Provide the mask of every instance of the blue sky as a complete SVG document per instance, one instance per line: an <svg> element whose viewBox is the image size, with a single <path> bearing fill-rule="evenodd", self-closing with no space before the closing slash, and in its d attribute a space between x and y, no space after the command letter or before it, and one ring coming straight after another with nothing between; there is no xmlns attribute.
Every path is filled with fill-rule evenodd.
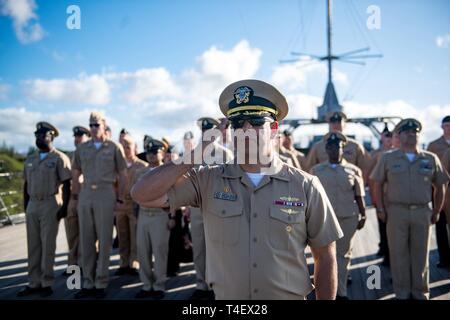
<svg viewBox="0 0 450 320"><path fill-rule="evenodd" d="M195 118L204 115L218 115L215 97L227 83L245 77L258 78L274 82L285 92L291 102L292 116L309 116L315 102L320 102L326 83L324 66L314 65L310 68L280 65L278 60L291 58L289 51L325 54L325 1L252 1L118 1L64 1L0 0L0 114L0 140L11 140L12 135L21 137L15 140L22 150L31 142L33 120L46 118L55 122L68 136L71 127L84 119L90 109L99 109L105 112L113 128L128 127L140 141L142 134L167 135L175 140L192 125ZM388 1L340 0L333 4L334 52L338 53L369 46L373 53L383 53L383 59L369 61L365 67L336 63L336 85L339 97L352 116L376 115L387 111L404 116L406 111L435 127L425 132L428 140L440 133L437 121L450 111L450 2L443 0L392 0ZM73 3L81 8L81 30L66 29L66 8ZM366 8L371 5L379 6L381 15L381 30L368 30L366 26ZM42 30L32 41L22 39L14 25L21 20L24 32L37 23ZM26 130L16 128L23 117L28 119ZM68 147L71 143L70 136L60 139L61 146Z"/></svg>

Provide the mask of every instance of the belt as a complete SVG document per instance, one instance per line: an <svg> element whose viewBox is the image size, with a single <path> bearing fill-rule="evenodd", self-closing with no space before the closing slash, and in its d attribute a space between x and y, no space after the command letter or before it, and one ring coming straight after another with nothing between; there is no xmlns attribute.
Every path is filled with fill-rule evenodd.
<svg viewBox="0 0 450 320"><path fill-rule="evenodd" d="M44 200L55 197L57 195L55 194L51 195L41 196L30 196L30 200L37 201L35 200L40 201Z"/></svg>
<svg viewBox="0 0 450 320"><path fill-rule="evenodd" d="M416 210L416 209L429 207L429 203L425 204L406 204L396 203L392 203L392 205L395 205L404 207L409 209L410 210Z"/></svg>
<svg viewBox="0 0 450 320"><path fill-rule="evenodd" d="M144 214L151 217L154 216L159 216L168 215L168 212L162 211L149 211L144 209L146 208L141 208L141 211L140 209L139 214Z"/></svg>
<svg viewBox="0 0 450 320"><path fill-rule="evenodd" d="M113 186L113 184L83 184L83 188L93 190L103 189L112 188Z"/></svg>

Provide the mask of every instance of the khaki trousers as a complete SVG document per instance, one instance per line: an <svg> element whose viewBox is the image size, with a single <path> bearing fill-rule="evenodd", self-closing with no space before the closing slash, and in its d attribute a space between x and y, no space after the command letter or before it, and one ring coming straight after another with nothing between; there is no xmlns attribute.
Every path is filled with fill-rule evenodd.
<svg viewBox="0 0 450 320"><path fill-rule="evenodd" d="M27 245L28 257L28 268L29 286L32 288L53 286L54 281L54 265L55 259L56 241L59 223L57 219L57 213L61 206L61 202L55 196L42 200L30 200L27 207L26 214Z"/></svg>
<svg viewBox="0 0 450 320"><path fill-rule="evenodd" d="M116 228L118 233L119 241L120 268L129 267L134 268L137 260L136 233L137 221L133 208L128 209L130 210L116 211Z"/></svg>
<svg viewBox="0 0 450 320"><path fill-rule="evenodd" d="M193 251L193 260L196 273L196 289L201 290L209 290L209 286L207 284L205 280L206 270L206 249L204 228L203 217L200 209L196 208L190 207L191 215L191 232Z"/></svg>
<svg viewBox="0 0 450 320"><path fill-rule="evenodd" d="M348 275L351 259L353 242L355 234L356 234L359 217L357 215L343 218L338 217L338 221L343 232L344 236L336 241L336 254L338 270L338 287L337 294L340 296L347 296L347 285Z"/></svg>
<svg viewBox="0 0 450 320"><path fill-rule="evenodd" d="M81 263L83 274L83 287L87 289L95 288L99 289L103 289L107 287L109 279L109 273L110 255L112 244L114 213L114 208L116 200L116 196L112 185L110 186L99 187L99 189L93 190L83 187L79 196L78 206L80 233ZM96 246L97 239L98 241L98 253Z"/></svg>
<svg viewBox="0 0 450 320"><path fill-rule="evenodd" d="M81 257L79 247L79 221L78 216L77 207L72 204L74 203L69 203L67 215L64 220L66 235L68 246L69 251L68 252L68 265L79 265L81 262ZM69 201L72 202L72 200Z"/></svg>
<svg viewBox="0 0 450 320"><path fill-rule="evenodd" d="M409 299L411 295L416 299L429 299L429 271L428 258L430 238L431 220L432 210L427 207L422 207L409 210L408 206L389 204L387 210L388 214L387 223L387 233L390 252L390 260L394 291L397 299Z"/></svg>
<svg viewBox="0 0 450 320"><path fill-rule="evenodd" d="M167 270L168 252L170 232L168 228L168 213L159 209L148 209L140 207L139 211L139 215L137 223L137 252L139 264L139 271L140 279L143 283L143 290L150 291L151 289L165 291L165 283L167 279ZM152 256L154 256L154 265L153 263Z"/></svg>

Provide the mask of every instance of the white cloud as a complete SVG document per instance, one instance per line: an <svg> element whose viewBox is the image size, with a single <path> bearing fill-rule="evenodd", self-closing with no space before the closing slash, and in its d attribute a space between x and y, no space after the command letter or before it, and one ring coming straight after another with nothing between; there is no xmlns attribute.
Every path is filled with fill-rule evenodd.
<svg viewBox="0 0 450 320"><path fill-rule="evenodd" d="M178 74L171 73L165 68L145 68L130 72L115 72L106 69L101 74L81 75L73 79L32 79L25 82L27 96L33 100L33 109L21 107L17 108L0 109L0 141L14 142L19 150L26 150L34 143L32 134L36 122L42 120L50 121L61 130L61 136L57 140L57 146L68 150L73 149L71 127L77 124L87 125L91 106L104 109L108 124L112 127L114 140L122 127L126 128L132 133L141 149L143 134L149 134L156 137L168 136L174 143L179 143L185 131L191 130L198 136L199 132L194 121L202 116L221 116L218 104L218 97L223 88L231 82L239 79L254 78L259 69L261 53L259 49L251 47L244 39L229 50L221 50L213 46L200 55L195 66ZM303 86L313 77L319 77L325 88L326 68L320 64L298 69L295 64L287 66L276 66L266 80L277 86L286 96L290 107L289 118L316 118L317 108L322 102L322 97L304 94ZM424 126L422 141L427 143L441 135L440 123L443 116L450 114L450 105L432 105L421 107L411 105L401 100L395 100L377 104L365 104L354 101L344 103L344 109L350 117L390 116L414 117L420 120ZM294 132L296 139L306 146L308 139L314 135L327 132L327 125L319 126L303 126ZM69 111L36 112L36 103L57 102L58 106L68 102L83 104L84 111L65 106L63 110ZM346 131L360 139L373 139L369 130L365 126L349 124ZM348 78L343 72L335 71L335 81L344 86Z"/></svg>
<svg viewBox="0 0 450 320"><path fill-rule="evenodd" d="M271 82L275 85L279 86L290 92L298 91L298 90L306 88L308 82L315 81L325 82L327 78L327 68L325 64L309 60L300 60L296 62L288 64L282 64L274 67L271 77ZM344 87L348 86L348 79L347 75L336 68L333 69L333 81L338 84L342 85Z"/></svg>
<svg viewBox="0 0 450 320"><path fill-rule="evenodd" d="M18 39L21 43L25 44L41 40L45 35L45 31L39 23L37 14L34 12L37 8L36 4L34 0L0 0L0 12L1 14L12 18L15 32Z"/></svg>
<svg viewBox="0 0 450 320"><path fill-rule="evenodd" d="M435 42L436 40L436 45L440 48L447 48L450 43L450 34L445 34L447 35L437 36Z"/></svg>
<svg viewBox="0 0 450 320"><path fill-rule="evenodd" d="M77 79L53 79L49 80L39 79L26 80L24 83L25 92L29 98L37 101L46 102L79 103L94 105L106 105L110 100L110 89L106 80L100 75L87 75L81 74Z"/></svg>

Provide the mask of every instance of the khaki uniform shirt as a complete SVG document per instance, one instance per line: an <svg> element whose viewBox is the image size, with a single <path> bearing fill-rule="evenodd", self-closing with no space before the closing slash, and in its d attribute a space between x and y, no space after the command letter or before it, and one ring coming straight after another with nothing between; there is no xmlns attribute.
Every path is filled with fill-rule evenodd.
<svg viewBox="0 0 450 320"><path fill-rule="evenodd" d="M444 170L446 170L447 174L450 174L450 149L448 149L444 154L443 156L442 163ZM446 191L444 204L443 209L446 213L448 218L449 217L450 217L450 189L448 186L446 190ZM450 227L450 220L448 219L447 223Z"/></svg>
<svg viewBox="0 0 450 320"><path fill-rule="evenodd" d="M445 139L443 135L439 139L432 141L429 145L427 149L427 151L429 151L436 154L442 162L442 160L444 155L447 150L450 149L450 146Z"/></svg>
<svg viewBox="0 0 450 320"><path fill-rule="evenodd" d="M170 210L186 205L201 208L204 220L207 264L207 279L218 299L301 299L313 290L304 252L306 246L323 247L337 240L343 235L336 217L324 190L317 178L285 164L276 157L273 164L276 174L264 176L258 186L254 187L251 181L238 164L228 164L201 168L197 171L192 170L185 175L183 179L168 191Z"/></svg>
<svg viewBox="0 0 450 320"><path fill-rule="evenodd" d="M127 166L127 184L125 188L124 201L124 205L127 211L133 209L133 201L130 194L131 189L134 184L137 180L138 171L147 167L148 163L141 160L136 157L131 163L130 166Z"/></svg>
<svg viewBox="0 0 450 320"><path fill-rule="evenodd" d="M345 160L342 160L342 162L334 167L327 161L317 165L312 168L312 174L317 176L322 184L332 205L337 217L342 218L358 215L359 213L359 209L354 196L359 196L363 197L365 195L364 184L361 170L354 165L349 163Z"/></svg>
<svg viewBox="0 0 450 320"><path fill-rule="evenodd" d="M82 172L84 179L83 185L93 186L108 185L113 185L117 178L117 174L121 171L127 168L122 146L110 140L104 141L101 147L97 150L92 139L77 146L73 163L73 168Z"/></svg>
<svg viewBox="0 0 450 320"><path fill-rule="evenodd" d="M31 199L41 200L59 194L61 190L61 183L67 180L71 179L71 166L69 157L65 154L53 148L41 162L39 152L37 151L27 157L24 167L24 178L27 184L27 192Z"/></svg>
<svg viewBox="0 0 450 320"><path fill-rule="evenodd" d="M432 200L432 184L441 185L448 182L448 175L443 169L440 160L435 154L423 150L419 150L414 161L410 162L402 150L398 149L393 151L383 153L377 165L373 171L371 177L374 181L382 183L387 185L386 194L387 201L391 203L407 205L426 205Z"/></svg>
<svg viewBox="0 0 450 320"><path fill-rule="evenodd" d="M362 145L353 139L349 138L348 137L348 141L343 150L344 152L344 159L360 168L360 169L364 171L370 163L370 157ZM314 145L309 152L306 159L306 170L310 170L315 165L324 162L328 160L328 155L325 148L326 143L322 140Z"/></svg>

